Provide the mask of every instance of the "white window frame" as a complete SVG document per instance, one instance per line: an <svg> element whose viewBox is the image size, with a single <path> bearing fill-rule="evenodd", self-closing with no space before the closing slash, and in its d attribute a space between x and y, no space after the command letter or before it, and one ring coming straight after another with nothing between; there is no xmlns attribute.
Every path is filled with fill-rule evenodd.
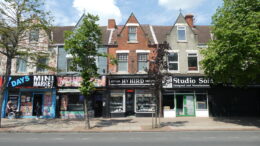
<svg viewBox="0 0 260 146"><path fill-rule="evenodd" d="M110 98L111 97L111 93L113 94L114 93L122 93L123 95L123 111L121 112L111 112L110 110L110 106L109 108L109 112L112 113L125 113L126 111L126 100L125 102L126 98L126 94L125 90L111 90L110 96L109 94Z"/></svg>
<svg viewBox="0 0 260 146"><path fill-rule="evenodd" d="M137 67L138 71L136 72L141 73L146 73L146 71L145 70L141 71L139 71L139 55L141 54L145 54L147 58L147 62L146 60L147 64L146 67L149 71L149 63L148 59L149 61L148 57L149 59L149 54L145 51L143 52L138 52L137 55ZM136 52L137 52L137 51L136 50ZM149 50L149 52L150 52L150 51Z"/></svg>
<svg viewBox="0 0 260 146"><path fill-rule="evenodd" d="M26 60L29 58L17 58L16 72L19 73L26 73L28 69L27 65L27 61ZM21 60L26 61L25 62L26 68L25 66L25 71L19 71L20 66L20 62Z"/></svg>
<svg viewBox="0 0 260 146"><path fill-rule="evenodd" d="M128 26L128 39L128 43L138 43L137 36L137 26ZM135 34L135 40L129 40L130 39L129 35L131 34ZM130 34L130 28L135 28L135 33L133 33L131 32Z"/></svg>
<svg viewBox="0 0 260 146"><path fill-rule="evenodd" d="M187 54L187 72L190 73L199 73L199 58L198 51L196 50L186 50ZM189 54L196 54L197 60L197 70L196 71L194 70L195 71L189 70L188 63Z"/></svg>
<svg viewBox="0 0 260 146"><path fill-rule="evenodd" d="M178 57L178 61L171 61L171 63L177 63L178 67L178 70L169 70L169 64L170 62L168 60L168 55L167 57L168 71L174 73L179 73L180 71L180 64L179 66L180 62L179 59L180 61L179 52L178 50L170 50L167 52L172 53L177 53Z"/></svg>
<svg viewBox="0 0 260 146"><path fill-rule="evenodd" d="M186 26L182 25L178 25L177 28L177 41L180 42L187 42L187 37L186 30ZM179 40L179 30L184 30L185 34L184 32L185 36L185 40ZM185 29L180 29L183 28Z"/></svg>
<svg viewBox="0 0 260 146"><path fill-rule="evenodd" d="M125 71L120 71L118 70L119 66L117 63L117 70L116 68L118 74L119 73L128 73L129 69L128 66L129 54L129 50L119 50L117 51L116 52L116 57L118 60L118 55L121 54L127 54L127 70ZM119 60L118 61L119 63Z"/></svg>

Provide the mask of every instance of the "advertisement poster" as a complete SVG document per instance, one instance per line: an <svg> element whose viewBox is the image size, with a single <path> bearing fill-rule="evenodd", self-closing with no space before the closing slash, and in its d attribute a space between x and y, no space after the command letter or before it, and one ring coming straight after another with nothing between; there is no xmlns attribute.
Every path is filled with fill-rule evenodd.
<svg viewBox="0 0 260 146"><path fill-rule="evenodd" d="M45 94L44 97L44 105L43 112L43 116L51 116L51 110L52 106L51 108L52 104L52 98L51 94Z"/></svg>
<svg viewBox="0 0 260 146"><path fill-rule="evenodd" d="M81 83L83 79L81 77L71 76L70 77L68 76L64 77L57 77L58 87L80 87Z"/></svg>

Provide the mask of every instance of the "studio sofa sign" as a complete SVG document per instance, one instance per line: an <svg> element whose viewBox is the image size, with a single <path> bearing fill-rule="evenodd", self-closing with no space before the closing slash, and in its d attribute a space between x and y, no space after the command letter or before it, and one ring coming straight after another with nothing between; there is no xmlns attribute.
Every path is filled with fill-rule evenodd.
<svg viewBox="0 0 260 146"><path fill-rule="evenodd" d="M167 85L164 86L164 88L209 88L211 83L213 83L212 79L206 78L208 77L200 76L189 76L185 77L187 76L175 77L174 76L169 78L168 77Z"/></svg>
<svg viewBox="0 0 260 146"><path fill-rule="evenodd" d="M52 88L55 84L55 80L54 76L50 75L41 75L37 76L37 75L35 76L13 76L9 77L8 87L11 88L19 88L23 87L30 88L36 87L45 88Z"/></svg>

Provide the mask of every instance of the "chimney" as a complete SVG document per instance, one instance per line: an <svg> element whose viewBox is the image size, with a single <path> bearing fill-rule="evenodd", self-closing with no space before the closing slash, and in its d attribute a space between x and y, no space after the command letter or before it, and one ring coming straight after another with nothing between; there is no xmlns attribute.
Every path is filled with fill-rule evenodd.
<svg viewBox="0 0 260 146"><path fill-rule="evenodd" d="M108 25L107 29L115 29L116 28L116 24L115 19L108 19Z"/></svg>
<svg viewBox="0 0 260 146"><path fill-rule="evenodd" d="M190 27L194 27L193 23L194 19L193 17L195 17L191 14L187 14L185 17L186 22L187 22Z"/></svg>

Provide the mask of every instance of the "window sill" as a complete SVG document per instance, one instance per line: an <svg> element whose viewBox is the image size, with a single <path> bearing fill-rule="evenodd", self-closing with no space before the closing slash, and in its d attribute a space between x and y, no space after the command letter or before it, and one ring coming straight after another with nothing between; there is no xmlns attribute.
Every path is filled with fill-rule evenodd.
<svg viewBox="0 0 260 146"><path fill-rule="evenodd" d="M135 44L139 42L137 41L127 41L127 43L131 44Z"/></svg>
<svg viewBox="0 0 260 146"><path fill-rule="evenodd" d="M168 70L169 73L180 73L180 71L176 71Z"/></svg>
<svg viewBox="0 0 260 146"><path fill-rule="evenodd" d="M147 72L143 71L139 72L136 73L138 74L147 74Z"/></svg>
<svg viewBox="0 0 260 146"><path fill-rule="evenodd" d="M199 73L199 71L187 71L187 73Z"/></svg>
<svg viewBox="0 0 260 146"><path fill-rule="evenodd" d="M185 40L177 40L177 43L187 43L189 41Z"/></svg>
<svg viewBox="0 0 260 146"><path fill-rule="evenodd" d="M115 72L115 74L129 74L129 72L125 71L121 71L119 72Z"/></svg>

